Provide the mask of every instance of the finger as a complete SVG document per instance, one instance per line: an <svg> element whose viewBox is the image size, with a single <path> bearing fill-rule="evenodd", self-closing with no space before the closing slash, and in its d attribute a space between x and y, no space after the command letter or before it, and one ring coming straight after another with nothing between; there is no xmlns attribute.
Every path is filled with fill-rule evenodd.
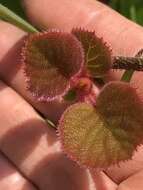
<svg viewBox="0 0 143 190"><path fill-rule="evenodd" d="M0 119L1 123L0 132L0 150L11 160L21 173L29 179L38 187L42 190L50 189L51 190L73 190L95 190L94 185L91 178L85 169L80 168L73 162L68 159L63 155L56 137L54 129L50 129L46 124L28 103L13 90L1 82L0 83L0 98L1 102L0 111Z"/></svg>
<svg viewBox="0 0 143 190"><path fill-rule="evenodd" d="M63 111L68 105L68 103L64 102L63 103L56 101L52 102L52 104L50 103L45 103L37 102L32 96L26 89L26 85L25 78L21 63L21 50L26 33L12 25L4 22L0 21L0 70L0 78L1 78L11 86L37 109L43 114L47 117L51 119L49 120L57 121L59 117Z"/></svg>
<svg viewBox="0 0 143 190"><path fill-rule="evenodd" d="M139 171L141 172L135 174L124 181L120 184L117 190L142 190L143 188L143 171Z"/></svg>
<svg viewBox="0 0 143 190"><path fill-rule="evenodd" d="M15 168L12 164L10 164L8 160L0 153L0 189L3 190L36 190L33 185L24 178Z"/></svg>
<svg viewBox="0 0 143 190"><path fill-rule="evenodd" d="M64 0L57 0L53 1L47 0L24 0L24 5L27 13L32 22L41 28L45 29L53 27L59 28L67 30L71 30L72 27L85 27L89 29L94 29L97 35L104 38L104 40L110 44L113 49L114 54L129 55L134 55L140 49L143 47L143 29L139 26L123 17L116 12L112 10L108 7L97 1L91 0L74 0L70 1Z"/></svg>

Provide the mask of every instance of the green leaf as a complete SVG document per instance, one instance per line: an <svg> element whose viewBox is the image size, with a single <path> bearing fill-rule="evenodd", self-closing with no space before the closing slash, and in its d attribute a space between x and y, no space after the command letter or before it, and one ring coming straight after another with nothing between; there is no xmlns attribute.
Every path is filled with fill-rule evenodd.
<svg viewBox="0 0 143 190"><path fill-rule="evenodd" d="M128 83L118 82L111 82L104 87L99 95L97 99L97 103L96 107L86 103L78 103L68 108L64 113L61 119L58 127L60 139L62 144L62 148L69 157L74 160L82 166L85 166L89 168L105 168L113 164L117 164L121 161L131 159L133 153L138 145L142 142L143 136L143 105L136 92Z"/></svg>
<svg viewBox="0 0 143 190"><path fill-rule="evenodd" d="M139 24L143 25L143 7L142 7L138 9L137 14L137 20Z"/></svg>
<svg viewBox="0 0 143 190"><path fill-rule="evenodd" d="M33 27L33 26L17 15L6 7L1 4L0 5L0 19L2 19L12 24L13 24L27 32L34 33L39 31Z"/></svg>
<svg viewBox="0 0 143 190"><path fill-rule="evenodd" d="M70 80L74 78L79 76L83 68L83 64L84 58L83 50L80 43L72 34L54 30L43 33L32 35L30 35L26 41L25 46L22 52L23 55L24 69L27 79L27 87L35 97L39 100L50 101L54 99L63 97L68 91L70 87Z"/></svg>
<svg viewBox="0 0 143 190"><path fill-rule="evenodd" d="M72 32L78 39L82 44L85 52L85 66L87 70L89 76L93 77L100 78L107 74L107 73L111 67L112 60L111 55L111 51L107 44L103 42L103 40L99 38L95 35L95 32L90 32L86 30L77 28L76 28L72 30Z"/></svg>

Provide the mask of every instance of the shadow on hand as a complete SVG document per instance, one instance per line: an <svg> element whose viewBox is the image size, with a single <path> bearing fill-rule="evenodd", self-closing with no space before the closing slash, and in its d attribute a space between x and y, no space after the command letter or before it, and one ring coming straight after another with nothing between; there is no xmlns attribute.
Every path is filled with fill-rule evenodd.
<svg viewBox="0 0 143 190"><path fill-rule="evenodd" d="M8 160L3 154L3 153L0 152L0 180L12 174L13 174L13 171L14 173L13 166L12 168Z"/></svg>
<svg viewBox="0 0 143 190"><path fill-rule="evenodd" d="M20 165L34 150L38 144L38 143L40 139L43 135L46 135L48 140L48 145L52 145L55 142L56 138L54 130L49 130L48 127L49 127L48 124L46 129L44 122L40 119L31 119L26 122L22 123L21 126L14 127L13 129L8 130L1 140L0 138L0 148L4 154L8 156L15 164L16 165Z"/></svg>
<svg viewBox="0 0 143 190"><path fill-rule="evenodd" d="M28 176L22 168L21 174L22 172L27 178L31 180L33 184L41 190L58 190L56 189L63 190L89 190L88 178L87 173L84 169L79 168L77 164L71 161L60 152L50 154L45 157L39 162L35 166L32 172ZM21 125L14 128L8 131L0 141L0 148L4 154L8 156L12 163L21 171L21 165L28 156L33 153L34 149L38 146L38 143L43 135L46 135L48 145L51 146L56 140L55 130L49 130L48 127L43 127L43 121L37 119L31 119ZM7 177L8 173L7 172L6 176L1 176L0 181L3 177ZM25 190L25 188L23 185L23 190Z"/></svg>
<svg viewBox="0 0 143 190"><path fill-rule="evenodd" d="M41 190L80 190L90 190L88 176L87 172L83 169L79 168L77 164L67 158L62 152L50 153L49 154L47 150L47 156L43 158L39 163L35 163L34 169L30 172L30 174L26 172L24 168L21 168L22 163L26 160L28 156L32 155L35 148L40 145L38 143L45 134L48 146L47 147L52 145L57 140L54 129L51 130L45 127L45 123L40 119L31 119L24 123L19 126L15 127L7 132L0 140L0 148L2 151L24 176L25 176L37 187ZM11 171L9 174L7 172L6 176L1 176L0 181L4 177L11 175ZM23 185L23 190L25 190L25 188Z"/></svg>
<svg viewBox="0 0 143 190"><path fill-rule="evenodd" d="M37 187L41 190L85 190L89 190L89 185L87 173L84 169L79 168L79 166L75 163L71 161L63 154L59 152L60 153L51 154L49 155L45 158L39 163L37 165L34 170L35 171L32 171L29 177Z"/></svg>

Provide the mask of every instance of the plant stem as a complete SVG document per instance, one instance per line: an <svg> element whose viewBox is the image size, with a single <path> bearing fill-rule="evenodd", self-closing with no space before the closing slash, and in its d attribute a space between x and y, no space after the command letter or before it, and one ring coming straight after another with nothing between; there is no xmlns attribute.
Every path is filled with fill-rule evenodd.
<svg viewBox="0 0 143 190"><path fill-rule="evenodd" d="M130 57L116 56L115 58L114 56L112 68L115 69L121 69L130 70L139 71L143 71L143 58L141 57Z"/></svg>
<svg viewBox="0 0 143 190"><path fill-rule="evenodd" d="M4 19L3 20L15 25L16 26L24 30L24 31L32 33L39 32L39 31L30 24L20 17L6 7L1 4L0 5L0 19Z"/></svg>
<svg viewBox="0 0 143 190"><path fill-rule="evenodd" d="M124 69L126 70L123 75L121 79L123 81L130 82L131 79L134 72L135 71L143 71L143 50L141 49L137 54L135 57L131 57L115 56L113 59L113 63L112 68L115 69Z"/></svg>
<svg viewBox="0 0 143 190"><path fill-rule="evenodd" d="M143 71L143 59L138 57L128 57L116 56L118 57L114 57L113 62L112 68L115 69L124 69L126 70L123 75L121 79L121 81L123 81L130 82L130 81L135 70L139 71Z"/></svg>

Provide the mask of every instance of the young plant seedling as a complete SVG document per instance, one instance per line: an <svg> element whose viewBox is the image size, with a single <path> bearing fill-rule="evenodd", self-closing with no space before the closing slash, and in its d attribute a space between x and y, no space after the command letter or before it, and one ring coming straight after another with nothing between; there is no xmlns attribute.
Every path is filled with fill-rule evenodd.
<svg viewBox="0 0 143 190"><path fill-rule="evenodd" d="M52 101L56 99L71 100L73 105L66 109L58 122L58 135L62 145L63 150L71 159L76 161L80 165L89 168L106 168L113 164L117 164L131 158L138 145L142 144L143 134L143 104L135 89L128 83L122 81L110 82L104 85L97 94L95 90L95 84L96 78L102 78L107 75L110 69L121 69L142 71L142 58L138 57L137 58L115 57L112 56L111 48L99 38L93 32L79 28L75 28L69 33L56 30L48 30L47 32L30 35L27 39L22 52L22 56L24 65L24 70L27 80L27 86L29 91L40 101Z"/></svg>

